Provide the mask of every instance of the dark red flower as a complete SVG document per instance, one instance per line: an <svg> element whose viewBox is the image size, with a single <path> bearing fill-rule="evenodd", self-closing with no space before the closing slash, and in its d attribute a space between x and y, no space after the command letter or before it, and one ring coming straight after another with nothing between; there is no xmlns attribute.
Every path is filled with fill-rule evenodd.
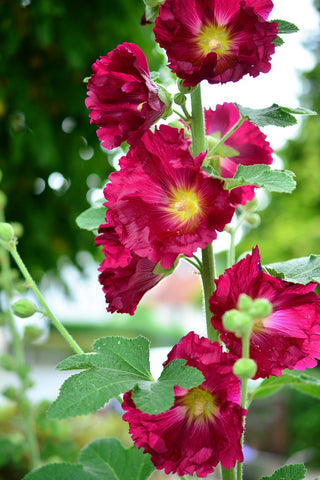
<svg viewBox="0 0 320 480"><path fill-rule="evenodd" d="M230 81L236 82L246 74L256 77L260 72L267 73L270 69L270 60L275 48L273 41L277 35L277 28L276 23L267 22L267 18L273 7L272 0L165 0L160 9L159 15L155 22L154 32L156 40L166 51L172 71L185 80L183 86L194 86L205 79L212 83L224 83Z"/></svg>
<svg viewBox="0 0 320 480"><path fill-rule="evenodd" d="M159 99L159 90L155 83L151 80L146 57L137 45L130 43L123 43L106 56L102 56L92 66L93 73L88 81L88 96L85 102L86 106L90 111L90 122L98 126L97 135L105 148L110 149L117 147L124 141L133 142L147 129L163 116L166 107L165 103Z"/></svg>
<svg viewBox="0 0 320 480"><path fill-rule="evenodd" d="M139 302L145 293L156 285L164 276L164 274L154 274L153 271L156 266L156 264L146 258L142 258L123 246L119 241L119 237L112 226L102 225L99 229L100 234L96 238L96 244L104 246L102 250L105 257L99 268L100 271L99 280L102 285L106 300L108 304L107 311L112 312L127 313L133 315Z"/></svg>
<svg viewBox="0 0 320 480"><path fill-rule="evenodd" d="M189 149L189 142L179 130L162 124L154 133L147 131L139 141L129 149L128 154L120 159L121 171L113 172L109 177L110 181L104 191L107 209L107 221L113 224L122 244L140 257L147 258L155 263L161 262L162 268L170 268L180 254L191 256L199 248L203 248L215 239L218 231L222 231L225 225L230 222L235 209L230 204L228 191L224 190L222 182L207 175L200 167L206 153L199 154L194 160Z"/></svg>
<svg viewBox="0 0 320 480"><path fill-rule="evenodd" d="M255 378L273 376L280 376L285 368L302 370L316 366L316 359L320 359L320 299L314 292L316 284L312 283L304 285L290 283L274 277L262 271L260 264L260 256L258 246L245 259L241 260L230 268L216 280L216 289L210 299L210 309L213 314L212 321L213 327L219 331L223 340L230 352L239 357L241 356L241 340L234 334L225 330L222 323L222 318L225 312L237 308L237 304L240 294L245 294L253 299L264 298L272 304L272 312L265 320L256 320L250 339L250 356L257 364L258 369Z"/></svg>
<svg viewBox="0 0 320 480"><path fill-rule="evenodd" d="M234 358L223 352L218 342L212 343L207 339L190 332L187 336L183 337L178 345L174 346L164 365L178 358L185 359L187 365L197 368L203 373L205 380L200 386L189 390L174 386L175 401L173 406L167 411L156 415L144 413L137 409L131 397L131 392L125 394L122 406L126 412L123 418L129 423L131 435L136 446L151 454L151 460L157 469L164 469L166 474L176 473L180 476L196 473L198 477L206 477L219 462L227 469L235 466L236 461L242 462L243 458L240 440L243 429L242 423L243 415L247 412L239 406L240 392L239 380L233 373Z"/></svg>
<svg viewBox="0 0 320 480"><path fill-rule="evenodd" d="M215 167L224 178L230 178L234 176L238 165L271 164L273 160L271 155L273 151L266 140L266 135L263 134L257 126L247 120L245 120L229 137L219 148L216 154ZM211 136L212 143L217 142L236 125L240 118L240 114L234 103L225 103L222 105L218 105L214 111L210 109L205 109L205 116L206 134ZM253 199L255 187L251 186L237 187L231 191L231 200L235 205L240 204L244 204L248 201Z"/></svg>

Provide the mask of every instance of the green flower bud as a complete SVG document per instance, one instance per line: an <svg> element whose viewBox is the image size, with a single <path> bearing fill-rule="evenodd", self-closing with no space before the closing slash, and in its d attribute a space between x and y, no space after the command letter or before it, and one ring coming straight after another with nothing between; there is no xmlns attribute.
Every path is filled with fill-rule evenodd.
<svg viewBox="0 0 320 480"><path fill-rule="evenodd" d="M11 371L15 371L16 367L16 362L14 358L11 355L7 354L2 354L0 358L0 365L4 370Z"/></svg>
<svg viewBox="0 0 320 480"><path fill-rule="evenodd" d="M27 318L31 316L36 312L38 311L37 307L32 302L27 299L21 299L14 303L12 306L13 313L17 316L21 318Z"/></svg>
<svg viewBox="0 0 320 480"><path fill-rule="evenodd" d="M269 316L272 312L272 304L265 298L257 298L253 303L250 313L254 319L263 319Z"/></svg>
<svg viewBox="0 0 320 480"><path fill-rule="evenodd" d="M240 294L239 296L237 305L239 310L246 312L247 312L252 308L253 302L252 298L245 294Z"/></svg>
<svg viewBox="0 0 320 480"><path fill-rule="evenodd" d="M233 373L241 380L253 378L255 375L257 370L257 366L254 360L245 358L240 358L242 359L237 360L234 365L233 368Z"/></svg>
<svg viewBox="0 0 320 480"><path fill-rule="evenodd" d="M5 242L10 242L14 237L14 231L12 227L9 223L3 222L1 222L0 225L0 240L1 240Z"/></svg>
<svg viewBox="0 0 320 480"><path fill-rule="evenodd" d="M246 313L234 309L226 312L223 316L223 325L225 329L236 334L236 336L241 337L247 333L251 331L252 325L252 320L251 316Z"/></svg>
<svg viewBox="0 0 320 480"><path fill-rule="evenodd" d="M197 87L198 86L193 87L195 86L184 87L183 84L184 80L182 79L178 79L177 84L178 88L181 93L188 94L194 91Z"/></svg>
<svg viewBox="0 0 320 480"><path fill-rule="evenodd" d="M252 227L257 227L259 226L261 222L261 216L255 213L250 213L246 218L246 222Z"/></svg>
<svg viewBox="0 0 320 480"><path fill-rule="evenodd" d="M175 94L174 97L174 102L178 105L185 105L186 101L186 97L185 94L184 94L180 92L180 93Z"/></svg>
<svg viewBox="0 0 320 480"><path fill-rule="evenodd" d="M24 230L23 225L21 223L17 222L12 222L11 225L14 231L14 235L19 238L21 238L23 234Z"/></svg>
<svg viewBox="0 0 320 480"><path fill-rule="evenodd" d="M2 392L3 396L11 400L18 400L20 393L17 388L13 387L14 386L9 386Z"/></svg>

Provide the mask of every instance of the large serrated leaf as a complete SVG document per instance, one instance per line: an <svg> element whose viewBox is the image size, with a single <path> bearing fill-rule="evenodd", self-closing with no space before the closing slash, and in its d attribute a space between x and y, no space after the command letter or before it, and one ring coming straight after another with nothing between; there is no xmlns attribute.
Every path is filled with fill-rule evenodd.
<svg viewBox="0 0 320 480"><path fill-rule="evenodd" d="M295 464L293 465L286 465L277 470L270 476L266 477L266 476L261 478L260 480L303 480L306 472L306 467L302 464Z"/></svg>
<svg viewBox="0 0 320 480"><path fill-rule="evenodd" d="M98 206L96 207L92 207L84 211L76 218L76 222L79 228L91 231L98 230L100 226L105 223L106 207L102 206Z"/></svg>
<svg viewBox="0 0 320 480"><path fill-rule="evenodd" d="M202 373L196 369L185 365L185 360L179 359L169 363L156 383L150 374L149 355L149 341L145 338L140 336L133 339L129 339L122 337L109 337L101 338L94 343L94 352L87 354L78 354L70 357L61 362L58 366L59 370L81 369L85 370L68 378L62 386L58 397L48 410L48 416L52 418L66 418L95 412L104 406L110 399L130 390L134 390L133 398L137 403L137 407L149 413L157 413L169 409L174 402L173 386L178 385L184 388L192 388L203 382Z"/></svg>
<svg viewBox="0 0 320 480"><path fill-rule="evenodd" d="M157 382L142 382L133 389L132 397L137 407L144 412L151 414L157 414L166 411L172 406L174 399L173 386L178 385L182 388L190 389L199 385L204 381L204 377L200 371L190 366L185 366L186 361L182 359L177 359L167 364Z"/></svg>
<svg viewBox="0 0 320 480"><path fill-rule="evenodd" d="M80 461L86 471L90 473L96 480L146 480L154 469L153 465L148 454L143 454L142 450L139 450L134 446L126 450L116 438L102 438L92 442L83 449L80 455Z"/></svg>
<svg viewBox="0 0 320 480"><path fill-rule="evenodd" d="M149 341L141 336L134 339L128 339L121 337L107 337L97 340L94 344L95 354L79 354L69 358L59 364L59 369L78 368L87 368L87 370L69 378L62 385L59 396L49 409L48 414L50 418L66 418L91 413L104 406L106 402L122 393L131 389L140 381L152 380L149 365Z"/></svg>
<svg viewBox="0 0 320 480"><path fill-rule="evenodd" d="M97 480L88 472L84 471L82 465L75 465L67 463L57 463L55 464L49 464L34 470L26 475L22 480Z"/></svg>
<svg viewBox="0 0 320 480"><path fill-rule="evenodd" d="M295 125L297 121L294 115L316 115L317 113L308 109L300 108L296 108L294 109L280 106L274 103L269 107L261 109L253 109L242 106L236 103L236 105L242 117L246 118L258 126L261 127L273 125L274 126L285 127Z"/></svg>
<svg viewBox="0 0 320 480"><path fill-rule="evenodd" d="M273 272L282 279L293 283L297 283L305 285L311 282L315 282L320 283L320 255L313 255L293 259L283 262L279 262L266 265L263 267L269 274L273 274Z"/></svg>
<svg viewBox="0 0 320 480"><path fill-rule="evenodd" d="M251 185L262 187L272 192L286 193L290 193L296 188L296 183L293 177L294 175L292 172L284 170L271 170L270 165L259 164L254 165L238 165L237 170L233 178L224 179L225 184L225 188L230 189L238 187L238 186Z"/></svg>

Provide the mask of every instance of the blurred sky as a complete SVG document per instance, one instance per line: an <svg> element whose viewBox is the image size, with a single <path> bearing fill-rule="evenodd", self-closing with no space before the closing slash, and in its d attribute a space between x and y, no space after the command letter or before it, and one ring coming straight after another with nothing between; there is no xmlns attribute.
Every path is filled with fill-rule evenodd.
<svg viewBox="0 0 320 480"><path fill-rule="evenodd" d="M226 101L235 101L245 106L257 108L270 106L274 102L287 107L299 107L299 96L302 92L302 84L299 78L301 72L310 70L314 66L315 60L308 47L319 33L319 18L312 4L312 0L274 0L274 9L269 19L280 19L289 21L297 25L301 29L298 33L282 36L286 43L277 49L272 59L272 70L267 74L262 74L256 78L246 77L235 84L217 85L203 85L204 105L213 107L217 104ZM97 279L97 266L92 264L89 259L83 259L83 263L87 265L84 275L80 274L73 268L64 268L64 275L74 296L73 300L65 298L64 294L53 287L45 292L46 299L58 318L74 320L89 319L104 320L107 316L103 293ZM279 128L275 127L269 127L264 129L273 148L277 148L284 144L287 139L295 135L297 131L296 127Z"/></svg>

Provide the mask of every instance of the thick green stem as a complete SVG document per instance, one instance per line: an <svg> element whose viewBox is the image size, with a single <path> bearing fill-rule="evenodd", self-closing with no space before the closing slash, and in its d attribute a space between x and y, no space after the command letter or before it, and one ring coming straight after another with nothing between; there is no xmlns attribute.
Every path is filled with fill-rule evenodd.
<svg viewBox="0 0 320 480"><path fill-rule="evenodd" d="M235 468L226 469L223 467L221 467L222 476L223 480L236 480L236 475Z"/></svg>
<svg viewBox="0 0 320 480"><path fill-rule="evenodd" d="M206 248L202 250L202 264L201 273L204 296L204 303L208 338L212 341L218 340L218 332L214 330L211 324L211 313L209 309L209 299L213 292L215 287L214 281L215 275L215 267L213 249L210 243ZM206 147L204 120L200 84L191 94L192 120L191 124L192 140L193 155L196 156L205 151Z"/></svg>
<svg viewBox="0 0 320 480"><path fill-rule="evenodd" d="M21 272L28 284L32 289L43 307L45 313L68 343L71 347L76 353L84 353L80 346L77 343L70 334L55 316L49 308L44 299L40 291L34 281L25 265L20 256L17 250L14 244L8 248L10 252Z"/></svg>

